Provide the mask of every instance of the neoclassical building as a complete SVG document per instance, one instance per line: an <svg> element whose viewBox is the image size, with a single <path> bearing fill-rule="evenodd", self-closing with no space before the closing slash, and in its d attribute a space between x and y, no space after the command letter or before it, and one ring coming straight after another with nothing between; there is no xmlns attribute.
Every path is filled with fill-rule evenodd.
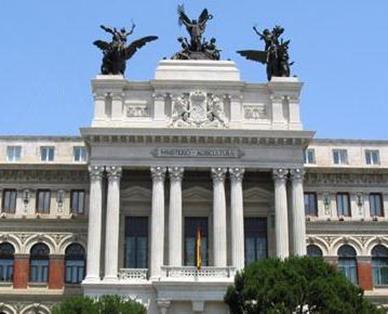
<svg viewBox="0 0 388 314"><path fill-rule="evenodd" d="M303 84L296 78L273 78L269 83L248 83L241 80L239 71L233 61L190 61L164 60L159 63L152 80L141 82L128 80L121 76L98 75L92 82L94 117L90 127L80 129L80 137L47 137L9 136L0 138L0 314L49 313L52 305L68 296L82 294L96 297L111 293L133 298L147 306L149 314L202 313L229 313L223 299L227 286L233 282L234 274L247 264L271 256L307 255L322 256L363 289L374 302L388 305L388 141L316 139L312 131L304 130L300 115L300 95ZM200 232L200 253L195 249ZM198 254L203 266L197 269Z"/></svg>

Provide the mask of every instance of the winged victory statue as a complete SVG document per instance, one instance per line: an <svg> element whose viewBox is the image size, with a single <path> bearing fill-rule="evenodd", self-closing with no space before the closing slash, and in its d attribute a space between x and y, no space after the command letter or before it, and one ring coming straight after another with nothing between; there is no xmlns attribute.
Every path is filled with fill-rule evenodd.
<svg viewBox="0 0 388 314"><path fill-rule="evenodd" d="M97 40L92 43L103 51L103 56L101 70L101 74L106 75L115 75L120 74L124 75L126 67L126 61L130 59L138 50L148 43L157 39L157 36L149 36L138 39L127 45L127 40L128 36L133 34L136 25L132 24L131 30L127 31L125 28L121 28L120 30L102 25L100 27L106 32L112 35L111 43L101 40Z"/></svg>
<svg viewBox="0 0 388 314"><path fill-rule="evenodd" d="M260 39L265 42L265 47L264 51L256 50L245 50L237 51L239 54L249 60L259 62L266 65L267 79L268 77L269 82L273 76L282 77L290 77L290 68L293 63L289 63L289 55L288 51L290 40L284 41L280 37L283 33L285 29L280 26L275 26L272 30L266 29L261 33L258 30L256 26L254 26L253 29Z"/></svg>
<svg viewBox="0 0 388 314"><path fill-rule="evenodd" d="M190 60L196 60L201 59L216 60L220 60L220 50L216 46L216 39L212 38L208 41L203 36L207 26L207 22L213 19L213 15L209 14L207 9L203 10L198 19L191 19L187 16L183 5L178 5L178 20L180 25L184 25L190 37L189 39L184 37L177 38L179 43L180 43L182 50L175 54L171 59Z"/></svg>

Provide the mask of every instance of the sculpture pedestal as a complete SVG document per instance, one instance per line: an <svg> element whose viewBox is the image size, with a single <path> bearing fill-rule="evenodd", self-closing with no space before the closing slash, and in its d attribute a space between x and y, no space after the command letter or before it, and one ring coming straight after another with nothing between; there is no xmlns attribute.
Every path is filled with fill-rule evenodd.
<svg viewBox="0 0 388 314"><path fill-rule="evenodd" d="M234 82L240 82L240 73L233 61L224 61L202 60L162 60L157 67L155 75L155 80L168 80L191 81L219 81L223 82L227 81Z"/></svg>

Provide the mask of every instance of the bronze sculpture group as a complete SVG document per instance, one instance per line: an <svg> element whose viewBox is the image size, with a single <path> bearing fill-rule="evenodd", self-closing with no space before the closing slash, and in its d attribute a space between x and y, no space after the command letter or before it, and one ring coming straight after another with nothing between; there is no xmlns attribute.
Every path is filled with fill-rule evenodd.
<svg viewBox="0 0 388 314"><path fill-rule="evenodd" d="M221 57L220 52L216 45L216 39L212 38L208 41L203 35L206 29L207 22L213 19L213 15L209 14L208 10L204 9L197 20L189 18L186 14L182 4L178 8L178 20L180 25L184 25L190 38L182 37L177 38L182 50L173 55L170 59L183 60L220 60ZM266 65L267 77L269 82L273 76L282 77L290 77L290 66L294 63L290 63L288 51L290 40L285 41L280 38L284 31L282 27L276 26L271 30L265 29L261 34L255 25L253 30L265 44L264 50L245 50L237 51L240 55L250 60L262 63ZM129 32L124 28L119 30L102 25L100 26L103 30L112 35L111 42L98 40L93 43L102 50L103 56L101 70L101 74L110 75L124 74L126 67L126 61L130 59L135 53L147 43L159 38L156 36L147 36L134 41L128 45L127 40L128 36L134 32L135 24L133 24Z"/></svg>

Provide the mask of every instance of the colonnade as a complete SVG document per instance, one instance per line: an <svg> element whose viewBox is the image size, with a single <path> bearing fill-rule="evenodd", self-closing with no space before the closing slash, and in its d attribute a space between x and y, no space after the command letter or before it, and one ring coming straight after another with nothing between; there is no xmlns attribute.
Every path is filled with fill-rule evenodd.
<svg viewBox="0 0 388 314"><path fill-rule="evenodd" d="M90 201L88 235L87 270L86 281L93 282L100 281L100 264L102 232L103 183L102 185L103 174L106 173L108 185L105 248L105 273L103 277L104 281L115 281L118 277L120 194L120 180L122 172L121 167L90 166ZM160 278L164 259L165 217L165 181L167 175L170 180L170 192L168 230L168 266L182 266L182 214L182 183L184 172L183 167L173 167L169 168L155 166L150 169L152 180L152 204L150 241L151 245L150 268L149 272L151 281ZM225 181L228 172L230 180L231 224L231 264L237 269L242 269L244 265L244 211L242 182L244 177L245 169L241 168L219 168L210 168L213 186L213 266L220 267L227 267L227 231ZM274 191L276 256L284 258L290 255L289 242L291 240L294 255L306 255L303 185L304 169L273 169ZM291 184L291 201L289 202L287 190L287 183L290 178ZM292 229L291 238L289 231L289 224ZM292 208L287 208L290 203Z"/></svg>

